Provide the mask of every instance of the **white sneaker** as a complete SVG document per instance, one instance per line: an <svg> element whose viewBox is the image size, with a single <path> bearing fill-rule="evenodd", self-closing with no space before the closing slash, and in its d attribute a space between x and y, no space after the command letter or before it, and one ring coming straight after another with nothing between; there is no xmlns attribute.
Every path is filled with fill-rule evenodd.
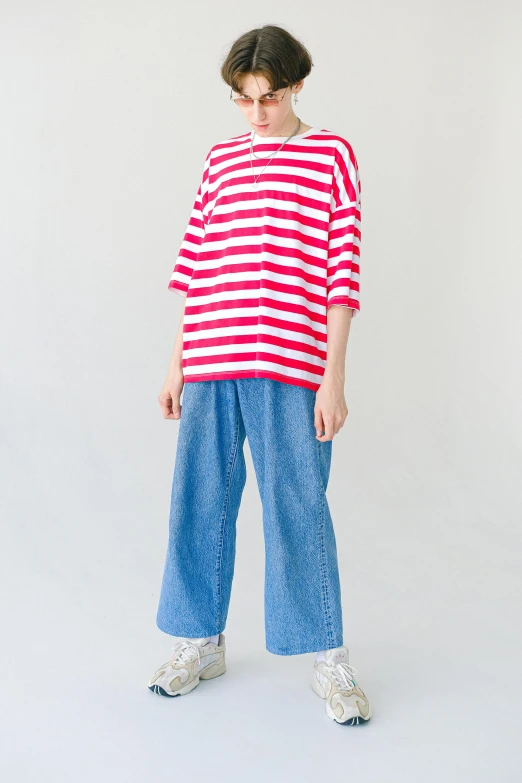
<svg viewBox="0 0 522 783"><path fill-rule="evenodd" d="M150 690L160 695L172 697L187 694L199 684L200 680L214 678L226 672L225 655L225 635L220 633L217 645L210 643L208 637L190 641L185 638L174 645L172 658L157 670L149 681L148 686Z"/></svg>
<svg viewBox="0 0 522 783"><path fill-rule="evenodd" d="M349 651L347 647L343 646L325 651L325 661L314 661L314 667L315 671L312 686L315 692L324 699L326 699L326 711L329 717L339 723L350 725L358 724L369 720L372 716L372 709L364 693L353 677L357 673L357 669L349 665Z"/></svg>

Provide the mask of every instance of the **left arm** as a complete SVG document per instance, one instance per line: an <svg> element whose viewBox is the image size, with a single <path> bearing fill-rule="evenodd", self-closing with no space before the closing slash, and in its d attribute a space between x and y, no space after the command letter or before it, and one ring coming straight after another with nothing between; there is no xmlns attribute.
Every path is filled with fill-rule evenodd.
<svg viewBox="0 0 522 783"><path fill-rule="evenodd" d="M322 442L332 440L334 435L338 433L345 421L348 414L348 410L344 395L346 350L352 317L352 308L339 305L331 305L327 311L327 359L322 382L316 393L316 399L314 411L314 424L316 431L316 439Z"/></svg>
<svg viewBox="0 0 522 783"><path fill-rule="evenodd" d="M333 183L330 208L326 297L327 335L327 355L324 373L320 387L317 391L314 412L314 423L317 441L331 441L342 427L348 414L344 393L346 348L352 319L360 310L360 284L361 204L361 186L357 160L350 144L343 140L336 150L333 172Z"/></svg>

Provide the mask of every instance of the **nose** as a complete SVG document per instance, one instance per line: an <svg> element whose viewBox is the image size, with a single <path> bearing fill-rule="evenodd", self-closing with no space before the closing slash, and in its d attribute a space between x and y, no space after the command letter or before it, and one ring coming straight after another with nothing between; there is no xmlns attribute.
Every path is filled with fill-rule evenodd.
<svg viewBox="0 0 522 783"><path fill-rule="evenodd" d="M266 117L265 111L259 101L254 101L254 104L252 108L252 117L253 121L257 124L264 124Z"/></svg>

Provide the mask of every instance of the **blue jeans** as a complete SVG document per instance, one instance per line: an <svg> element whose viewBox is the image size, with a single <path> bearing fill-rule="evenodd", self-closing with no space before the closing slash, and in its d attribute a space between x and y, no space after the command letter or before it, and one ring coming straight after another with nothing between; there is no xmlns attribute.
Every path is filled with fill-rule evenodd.
<svg viewBox="0 0 522 783"><path fill-rule="evenodd" d="M225 629L233 579L236 543L236 522L246 478L246 465L243 450L244 441L247 436L262 504L265 553L264 609L266 650L277 655L293 655L336 647L343 644L341 598L335 535L326 495L333 441L316 441L314 422L315 391L264 377L188 382L184 385L171 499L168 546L156 622L161 631L180 637L204 637L217 634Z"/></svg>

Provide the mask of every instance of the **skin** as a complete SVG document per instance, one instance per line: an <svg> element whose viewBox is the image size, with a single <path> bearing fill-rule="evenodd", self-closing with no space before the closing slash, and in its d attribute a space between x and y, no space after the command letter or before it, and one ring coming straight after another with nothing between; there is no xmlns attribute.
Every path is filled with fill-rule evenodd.
<svg viewBox="0 0 522 783"><path fill-rule="evenodd" d="M332 440L344 425L348 412L344 391L345 381L345 357L352 316L352 308L332 304L327 310L327 359L321 385L317 391L314 412L314 424L317 440L322 442ZM292 108L292 96L303 88L304 80L290 86L285 92L285 87L271 94L269 82L263 75L249 74L242 83L243 95L258 99L266 94L285 98L276 106L264 107L256 100L251 107L239 107L257 137L288 136L295 130L298 120ZM158 399L164 419L180 419L182 408L180 399L184 383L182 364L183 324L186 300L184 300L181 318L165 382ZM301 122L299 133L304 133L312 127ZM254 126L266 123L268 127L261 129Z"/></svg>

